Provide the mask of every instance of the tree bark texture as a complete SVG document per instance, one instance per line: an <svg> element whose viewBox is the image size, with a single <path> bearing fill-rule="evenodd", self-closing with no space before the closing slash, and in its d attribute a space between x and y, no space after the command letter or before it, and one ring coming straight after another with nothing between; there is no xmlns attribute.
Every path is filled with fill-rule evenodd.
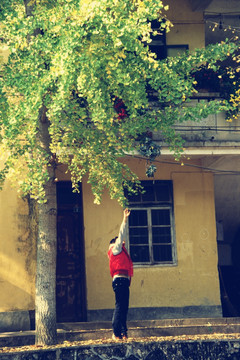
<svg viewBox="0 0 240 360"><path fill-rule="evenodd" d="M43 170L48 172L49 179L45 185L46 202L39 204L38 223L37 254L36 281L35 310L35 315L36 333L35 344L48 345L57 343L56 318L56 243L57 239L56 226L57 207L56 202L56 185L54 181L55 177L55 162L49 147L51 139L49 133L49 122L46 115L46 109L43 105L39 112L39 121L38 144L42 151L42 156L47 157L48 161ZM33 0L24 0L26 16L33 16L33 10L37 3ZM37 28L32 36L36 36L39 32Z"/></svg>
<svg viewBox="0 0 240 360"><path fill-rule="evenodd" d="M55 169L54 163L50 162L47 167L49 176L49 181L45 184L46 197L47 201L45 203L39 204L39 217L38 215L39 222L37 248L37 260L36 283L36 298L35 303L36 319L36 344L47 345L57 343L56 318L56 243L57 239L56 228L56 219L57 211L56 198ZM49 148L50 138L48 130L48 121L46 117L46 109L42 109L40 114L39 137L39 143L43 149L49 153L49 160L51 155Z"/></svg>

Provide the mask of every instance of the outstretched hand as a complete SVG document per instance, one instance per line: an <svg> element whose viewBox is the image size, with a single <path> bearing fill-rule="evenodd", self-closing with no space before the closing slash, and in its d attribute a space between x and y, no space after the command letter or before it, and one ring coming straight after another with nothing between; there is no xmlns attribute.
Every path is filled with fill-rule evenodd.
<svg viewBox="0 0 240 360"><path fill-rule="evenodd" d="M130 214L130 210L128 209L124 209L124 220L126 221Z"/></svg>

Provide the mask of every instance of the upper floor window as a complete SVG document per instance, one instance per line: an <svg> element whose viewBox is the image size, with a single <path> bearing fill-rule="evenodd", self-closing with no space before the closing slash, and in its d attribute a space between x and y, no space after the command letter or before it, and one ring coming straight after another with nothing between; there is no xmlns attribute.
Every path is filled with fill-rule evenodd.
<svg viewBox="0 0 240 360"><path fill-rule="evenodd" d="M150 51L156 54L158 60L161 60L166 58L167 57L166 38L166 33L165 29L160 29L160 22L156 20L155 20L151 22L151 27L153 31L153 32L157 32L157 35L151 35L151 40L152 40L149 46Z"/></svg>
<svg viewBox="0 0 240 360"><path fill-rule="evenodd" d="M152 181L142 181L142 185L145 189L145 193L129 197L131 213L129 220L128 237L129 251L132 259L135 264L149 265L160 264L175 264L176 262L174 229L173 206L173 199L172 182L170 181L150 180Z"/></svg>
<svg viewBox="0 0 240 360"><path fill-rule="evenodd" d="M164 59L168 57L174 57L183 53L187 51L188 49L188 45L186 44L182 44L174 45L176 44L168 45L167 46L166 39L166 30L160 28L160 22L157 20L155 20L151 22L151 27L153 31L153 32L157 32L157 35L151 35L152 42L149 44L149 48L151 52L155 53L158 60L160 60Z"/></svg>

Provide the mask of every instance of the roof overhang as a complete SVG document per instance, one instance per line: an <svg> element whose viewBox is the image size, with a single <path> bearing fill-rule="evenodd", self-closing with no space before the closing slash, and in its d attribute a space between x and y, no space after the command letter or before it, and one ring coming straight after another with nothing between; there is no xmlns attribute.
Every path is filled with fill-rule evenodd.
<svg viewBox="0 0 240 360"><path fill-rule="evenodd" d="M191 8L192 8L192 11L205 11L206 9L210 4L213 0L189 0Z"/></svg>

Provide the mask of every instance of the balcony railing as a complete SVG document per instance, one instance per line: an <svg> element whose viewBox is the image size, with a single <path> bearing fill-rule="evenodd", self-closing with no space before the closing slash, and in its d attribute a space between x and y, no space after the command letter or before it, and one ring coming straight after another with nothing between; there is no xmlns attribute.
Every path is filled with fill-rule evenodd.
<svg viewBox="0 0 240 360"><path fill-rule="evenodd" d="M240 117L234 119L230 122L226 120L226 115L224 111L220 113L213 114L199 121L187 121L183 123L176 123L174 127L176 131L185 141L185 146L240 146ZM209 93L205 92L203 93L198 93L191 101L190 105L192 106L196 103L200 101L208 101L214 99L219 98L219 94L215 93ZM161 134L156 131L153 135L153 140L161 140Z"/></svg>

